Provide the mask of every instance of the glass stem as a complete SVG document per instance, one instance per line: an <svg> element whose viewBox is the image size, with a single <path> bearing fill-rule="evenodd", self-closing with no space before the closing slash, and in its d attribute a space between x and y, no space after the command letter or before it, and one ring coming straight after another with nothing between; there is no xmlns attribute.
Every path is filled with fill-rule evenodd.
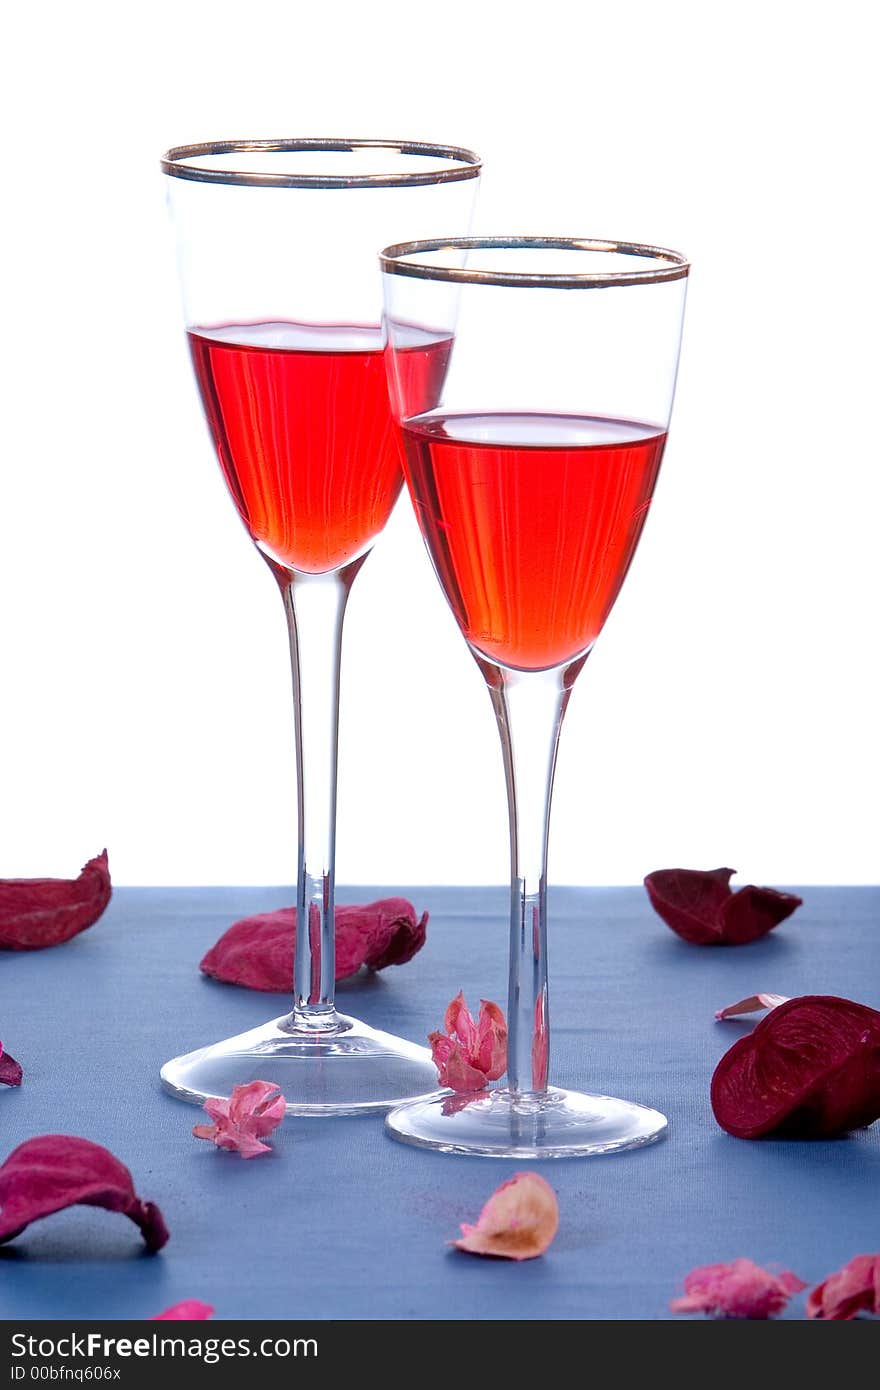
<svg viewBox="0 0 880 1390"><path fill-rule="evenodd" d="M544 1093L547 1088L549 1053L549 1024L547 958L547 855L551 799L559 735L575 671L560 669L543 672L519 672L479 662L487 678L502 741L509 810L511 858L510 949L508 1016L508 1089L515 1093Z"/></svg>
<svg viewBox="0 0 880 1390"><path fill-rule="evenodd" d="M290 1024L295 1028L323 1032L339 1028L340 1021L335 1009L335 940L334 907L338 718L342 627L351 585L362 559L336 572L314 576L280 571L272 566L281 589L288 625L293 679L298 805L297 927L294 972L294 1004Z"/></svg>

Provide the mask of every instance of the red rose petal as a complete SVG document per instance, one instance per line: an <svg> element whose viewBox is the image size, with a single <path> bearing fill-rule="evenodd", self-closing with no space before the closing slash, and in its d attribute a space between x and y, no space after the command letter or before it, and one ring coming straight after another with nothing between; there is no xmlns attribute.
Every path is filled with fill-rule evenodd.
<svg viewBox="0 0 880 1390"><path fill-rule="evenodd" d="M792 1296L808 1286L790 1270L775 1274L744 1257L731 1262L698 1267L685 1276L685 1294L671 1301L670 1308L673 1313L704 1313L710 1317L758 1320L766 1320L783 1311Z"/></svg>
<svg viewBox="0 0 880 1390"><path fill-rule="evenodd" d="M292 987L296 926L296 909L288 908L245 918L232 925L199 962L203 972L221 981L270 992L289 993ZM427 913L418 918L412 904L403 898L388 898L367 905L341 906L336 908L336 980L355 974L363 964L373 971L408 961L421 949L426 939Z"/></svg>
<svg viewBox="0 0 880 1390"><path fill-rule="evenodd" d="M129 1170L108 1150L86 1139L67 1135L50 1134L31 1139L18 1146L0 1167L0 1244L13 1239L33 1222L74 1205L96 1206L125 1215L137 1224L150 1251L158 1251L167 1242L169 1234L159 1208L137 1197Z"/></svg>
<svg viewBox="0 0 880 1390"><path fill-rule="evenodd" d="M0 1084L16 1087L22 1084L23 1074L20 1064L9 1054L5 1052L0 1042Z"/></svg>
<svg viewBox="0 0 880 1390"><path fill-rule="evenodd" d="M826 1137L869 1124L880 1115L880 1013L866 1006L833 996L802 996L776 1006L747 1036L737 1040L717 1065L711 1084L711 1101L716 1120L728 1133L741 1138L758 1138L769 1134L794 1137Z"/></svg>
<svg viewBox="0 0 880 1390"><path fill-rule="evenodd" d="M725 945L744 944L760 938L793 913L803 903L801 898L772 889L747 885L734 892L729 888L729 880L736 871L727 867L709 871L678 869L657 870L647 875L644 882L652 906L665 923L687 942L700 945Z"/></svg>
<svg viewBox="0 0 880 1390"><path fill-rule="evenodd" d="M41 949L64 942L93 924L102 914L111 898L111 885L106 848L101 854L88 862L76 880L51 879L16 879L0 880L0 948L15 950Z"/></svg>

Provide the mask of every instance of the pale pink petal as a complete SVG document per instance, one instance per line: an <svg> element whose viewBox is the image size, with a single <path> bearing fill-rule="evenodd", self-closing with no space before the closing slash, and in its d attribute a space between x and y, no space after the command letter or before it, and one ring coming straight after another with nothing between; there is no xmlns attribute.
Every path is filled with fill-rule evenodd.
<svg viewBox="0 0 880 1390"><path fill-rule="evenodd" d="M807 1317L813 1319L838 1320L852 1320L861 1312L880 1314L880 1253L857 1256L811 1291L807 1301Z"/></svg>
<svg viewBox="0 0 880 1390"><path fill-rule="evenodd" d="M789 997L771 993L760 993L746 998L715 1012L715 1020L721 1021L735 1016L770 1010L786 1002Z"/></svg>
<svg viewBox="0 0 880 1390"><path fill-rule="evenodd" d="M532 1046L532 1088L538 1090L546 1088L549 1063L549 1033L547 1015L547 991L545 986L536 999L534 1015L534 1028Z"/></svg>
<svg viewBox="0 0 880 1390"><path fill-rule="evenodd" d="M518 1261L533 1258L544 1253L551 1243L558 1229L559 1213L556 1195L548 1183L537 1173L523 1171L501 1185L486 1202L475 1225L462 1224L462 1237L450 1243L460 1250L475 1254L501 1257Z"/></svg>
<svg viewBox="0 0 880 1390"><path fill-rule="evenodd" d="M214 1307L195 1299L186 1299L173 1305L148 1320L201 1320L210 1319L214 1312Z"/></svg>
<svg viewBox="0 0 880 1390"><path fill-rule="evenodd" d="M783 1311L792 1295L808 1286L789 1270L776 1275L744 1257L731 1262L699 1267L691 1271L685 1278L685 1295L671 1301L670 1308L673 1313L704 1312L712 1317L763 1320Z"/></svg>

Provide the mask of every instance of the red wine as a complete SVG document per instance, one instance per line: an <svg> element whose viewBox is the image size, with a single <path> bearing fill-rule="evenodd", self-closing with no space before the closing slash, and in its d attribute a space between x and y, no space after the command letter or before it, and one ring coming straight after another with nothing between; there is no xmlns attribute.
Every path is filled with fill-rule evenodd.
<svg viewBox="0 0 880 1390"><path fill-rule="evenodd" d="M245 526L261 551L284 566L307 574L335 570L366 552L386 523L403 483L399 442L391 420L380 328L266 322L193 329L188 335L195 371L225 480ZM414 330L414 343L400 356L401 369L413 375L406 391L426 408L433 404L448 360L449 343Z"/></svg>
<svg viewBox="0 0 880 1390"><path fill-rule="evenodd" d="M465 637L474 649L501 665L524 670L548 669L586 653L595 641L616 598L635 551L656 482L666 437L657 427L626 420L533 414L423 416L404 427L407 475L417 517L437 574Z"/></svg>

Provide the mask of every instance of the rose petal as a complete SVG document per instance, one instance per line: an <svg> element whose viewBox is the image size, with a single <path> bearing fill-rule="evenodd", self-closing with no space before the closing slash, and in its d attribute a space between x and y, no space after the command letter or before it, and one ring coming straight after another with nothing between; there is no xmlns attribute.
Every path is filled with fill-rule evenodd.
<svg viewBox="0 0 880 1390"><path fill-rule="evenodd" d="M0 880L0 948L15 950L39 949L64 942L93 924L102 914L111 898L111 885L106 848L101 854L87 863L76 880L48 879L18 879Z"/></svg>
<svg viewBox="0 0 880 1390"><path fill-rule="evenodd" d="M187 1299L173 1305L148 1320L203 1320L210 1319L215 1311L213 1306L202 1302L196 1299Z"/></svg>
<svg viewBox="0 0 880 1390"><path fill-rule="evenodd" d="M711 1101L716 1120L728 1133L741 1138L756 1138L771 1134L794 1137L825 1137L869 1124L880 1115L880 1013L864 1005L832 996L802 996L778 1005L746 1036L735 1042L717 1065L711 1084Z"/></svg>
<svg viewBox="0 0 880 1390"><path fill-rule="evenodd" d="M792 1295L808 1286L790 1271L774 1274L744 1257L731 1262L697 1267L685 1277L685 1295L670 1301L670 1310L675 1313L703 1312L713 1317L764 1320L782 1311Z"/></svg>
<svg viewBox="0 0 880 1390"><path fill-rule="evenodd" d="M807 1317L814 1319L837 1320L853 1320L861 1311L876 1315L880 1314L880 1253L856 1256L840 1269L828 1277L809 1294L807 1301Z"/></svg>
<svg viewBox="0 0 880 1390"><path fill-rule="evenodd" d="M507 1028L505 1018L499 1006L491 1001L481 1000L478 1019L474 1021L461 991L446 1008L444 1018L445 1033L436 1030L428 1035L440 1085L461 1092L482 1090L487 1080L500 1078L506 1068L507 1052Z"/></svg>
<svg viewBox="0 0 880 1390"><path fill-rule="evenodd" d="M237 1085L228 1099L209 1098L202 1107L214 1122L210 1125L194 1125L192 1131L194 1137L211 1141L219 1148L237 1152L245 1159L272 1151L270 1147L259 1140L272 1132L284 1119L286 1101L276 1085L258 1079L245 1085Z"/></svg>
<svg viewBox="0 0 880 1390"><path fill-rule="evenodd" d="M292 986L296 928L296 909L287 908L242 919L230 926L199 963L203 972L221 981L263 991L289 993ZM427 913L418 918L411 903L401 898L388 898L365 905L348 905L335 908L336 950L335 972L337 981L355 973L364 965L373 970L407 962L421 949L426 939Z"/></svg>
<svg viewBox="0 0 880 1390"><path fill-rule="evenodd" d="M11 1055L4 1051L2 1044L0 1042L0 1084L16 1087L22 1084L23 1074L21 1066Z"/></svg>
<svg viewBox="0 0 880 1390"><path fill-rule="evenodd" d="M710 871L675 869L653 871L644 881L652 906L665 923L681 937L692 944L709 945L745 944L764 935L793 913L803 903L801 898L772 889L747 885L734 892L729 888L729 880L735 871L726 867Z"/></svg>
<svg viewBox="0 0 880 1390"><path fill-rule="evenodd" d="M32 1222L74 1205L96 1206L125 1215L137 1224L150 1251L158 1251L167 1242L169 1233L159 1208L151 1202L144 1202L137 1196L129 1170L107 1149L86 1139L67 1135L51 1134L31 1139L18 1146L0 1167L0 1244L15 1238Z"/></svg>
<svg viewBox="0 0 880 1390"><path fill-rule="evenodd" d="M787 1001L789 997L770 993L761 993L749 997L716 1011L715 1016L716 1021L722 1021L740 1015L748 1014L772 1009Z"/></svg>
<svg viewBox="0 0 880 1390"><path fill-rule="evenodd" d="M493 1080L500 1078L505 1072L507 1063L507 1027L504 1015L499 1006L491 1001L481 999L477 1027L477 1064L484 1073L486 1079Z"/></svg>
<svg viewBox="0 0 880 1390"><path fill-rule="evenodd" d="M538 1173L522 1172L503 1183L486 1202L475 1225L461 1224L462 1236L450 1243L460 1250L475 1254L501 1257L518 1261L533 1258L544 1253L556 1234L559 1222L558 1202L552 1188Z"/></svg>

